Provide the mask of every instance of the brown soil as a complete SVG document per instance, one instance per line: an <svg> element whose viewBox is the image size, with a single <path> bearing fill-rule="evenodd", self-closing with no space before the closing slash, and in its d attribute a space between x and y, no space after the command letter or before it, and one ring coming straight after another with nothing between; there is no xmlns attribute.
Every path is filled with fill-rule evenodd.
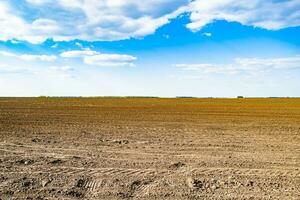
<svg viewBox="0 0 300 200"><path fill-rule="evenodd" d="M201 99L93 98L86 99L76 98L0 98L0 199L170 199L299 199L300 195L300 99Z"/></svg>

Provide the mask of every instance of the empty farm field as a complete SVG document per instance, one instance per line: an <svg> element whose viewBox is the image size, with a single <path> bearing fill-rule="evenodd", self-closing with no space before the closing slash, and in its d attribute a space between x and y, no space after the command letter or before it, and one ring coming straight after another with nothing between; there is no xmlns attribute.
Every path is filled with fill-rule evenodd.
<svg viewBox="0 0 300 200"><path fill-rule="evenodd" d="M300 99L287 98L261 99L200 99L180 98L174 99L152 98L0 98L0 199L170 199L299 199L300 195Z"/></svg>

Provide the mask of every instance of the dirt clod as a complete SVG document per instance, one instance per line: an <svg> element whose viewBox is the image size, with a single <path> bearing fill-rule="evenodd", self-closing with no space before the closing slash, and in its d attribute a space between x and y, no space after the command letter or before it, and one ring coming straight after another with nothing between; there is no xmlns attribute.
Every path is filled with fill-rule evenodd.
<svg viewBox="0 0 300 200"><path fill-rule="evenodd" d="M182 167L186 166L186 164L182 162L177 162L169 166L170 169L178 169Z"/></svg>

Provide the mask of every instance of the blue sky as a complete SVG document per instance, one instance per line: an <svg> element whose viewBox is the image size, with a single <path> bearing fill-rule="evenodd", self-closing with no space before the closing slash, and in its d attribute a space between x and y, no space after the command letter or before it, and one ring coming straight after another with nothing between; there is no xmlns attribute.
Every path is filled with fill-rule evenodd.
<svg viewBox="0 0 300 200"><path fill-rule="evenodd" d="M155 0L145 2L134 0L4 0L0 2L0 83L0 96L38 96L42 95L57 96L162 96L166 97L183 96L213 97L258 96L300 96L300 0L294 0L251 0L193 0Z"/></svg>

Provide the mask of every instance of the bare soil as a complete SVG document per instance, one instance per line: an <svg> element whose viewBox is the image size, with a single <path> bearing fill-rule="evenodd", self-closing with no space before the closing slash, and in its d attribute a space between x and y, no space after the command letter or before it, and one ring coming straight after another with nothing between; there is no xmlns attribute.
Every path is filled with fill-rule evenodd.
<svg viewBox="0 0 300 200"><path fill-rule="evenodd" d="M290 199L299 199L300 195L300 99L166 99L144 98L0 98L0 200L13 199Z"/></svg>

